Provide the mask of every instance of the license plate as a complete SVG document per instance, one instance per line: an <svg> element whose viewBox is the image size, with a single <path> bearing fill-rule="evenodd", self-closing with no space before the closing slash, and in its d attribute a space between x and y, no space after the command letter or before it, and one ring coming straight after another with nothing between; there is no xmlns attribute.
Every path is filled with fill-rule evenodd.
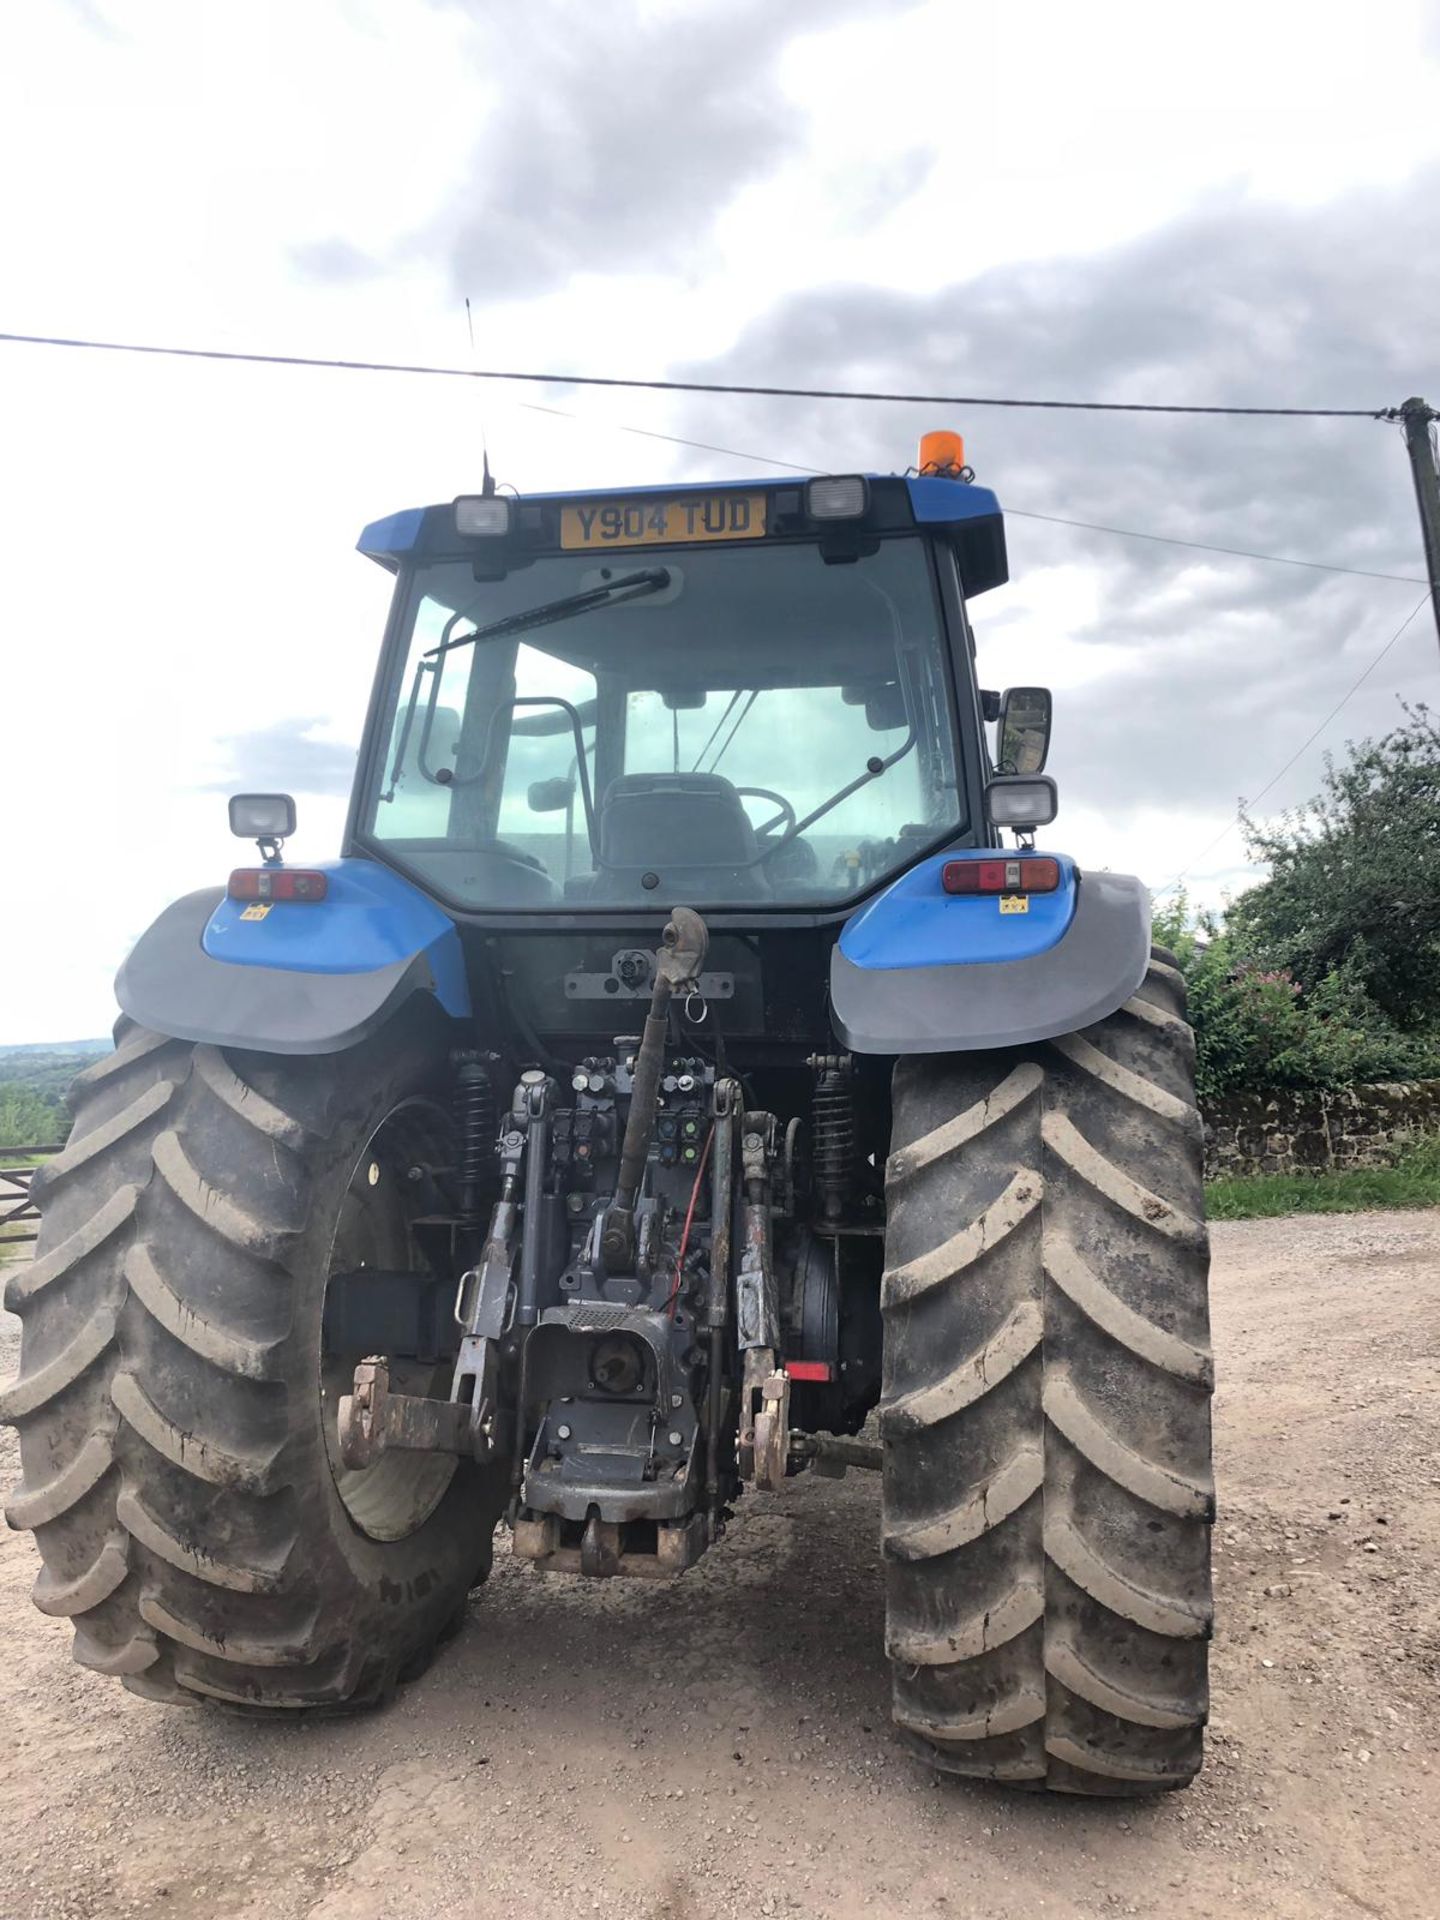
<svg viewBox="0 0 1440 1920"><path fill-rule="evenodd" d="M563 506L561 516L561 549L611 549L641 546L764 537L766 496L762 493L697 493L646 500L616 500Z"/></svg>

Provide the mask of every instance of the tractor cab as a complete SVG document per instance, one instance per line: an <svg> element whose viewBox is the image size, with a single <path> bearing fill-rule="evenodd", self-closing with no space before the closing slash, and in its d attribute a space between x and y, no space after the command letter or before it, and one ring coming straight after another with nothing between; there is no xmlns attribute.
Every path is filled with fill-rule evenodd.
<svg viewBox="0 0 1440 1920"><path fill-rule="evenodd" d="M469 498L369 527L360 547L397 571L394 613L351 825L353 842L462 915L645 913L679 898L701 910L761 917L783 908L840 914L930 851L978 836L984 768L964 600L1005 579L1003 524L994 495L961 479L932 474L909 479L837 476L781 485L734 484L632 494Z"/></svg>

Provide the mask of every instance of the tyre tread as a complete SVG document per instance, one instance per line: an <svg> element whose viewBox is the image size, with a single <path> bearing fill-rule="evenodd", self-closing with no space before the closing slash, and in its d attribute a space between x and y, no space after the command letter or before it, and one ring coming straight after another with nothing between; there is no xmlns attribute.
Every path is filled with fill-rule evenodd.
<svg viewBox="0 0 1440 1920"><path fill-rule="evenodd" d="M342 1127L360 1125L378 1076L411 1085L450 1044L438 1013L415 1007L359 1055L336 1065L199 1048L119 1022L116 1054L88 1069L71 1087L72 1143L38 1184L42 1219L37 1261L10 1278L5 1301L22 1319L21 1367L0 1408L20 1430L22 1475L5 1512L11 1525L35 1529L43 1564L32 1596L43 1612L71 1618L75 1660L154 1702L333 1711L376 1704L428 1661L464 1596L488 1571L487 1502L500 1502L499 1482L484 1481L472 1546L455 1505L422 1558L393 1565L403 1590L408 1563L418 1577L414 1605L397 1609L374 1562L365 1589L345 1558L348 1522L332 1541L319 1515L333 1493L318 1425L307 1411L316 1360L296 1334L299 1275L310 1276L334 1218L317 1207L318 1183L354 1166Z"/></svg>
<svg viewBox="0 0 1440 1920"><path fill-rule="evenodd" d="M1174 956L1157 954L1138 993L1106 1022L1022 1054L902 1059L895 1073L895 1144L887 1163L886 1373L882 1401L889 1654L894 1665L895 1717L907 1742L940 1770L1096 1795L1184 1786L1198 1770L1206 1708L1205 1651L1211 1623L1207 1532L1215 1511L1208 1422L1213 1373L1203 1295L1208 1253L1200 1175L1201 1127L1193 1090L1193 1044Z"/></svg>

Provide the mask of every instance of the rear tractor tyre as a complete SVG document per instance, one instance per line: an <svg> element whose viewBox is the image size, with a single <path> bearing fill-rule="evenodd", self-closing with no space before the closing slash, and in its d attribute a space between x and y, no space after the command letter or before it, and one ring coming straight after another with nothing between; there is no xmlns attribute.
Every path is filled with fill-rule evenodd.
<svg viewBox="0 0 1440 1920"><path fill-rule="evenodd" d="M76 1659L148 1698L184 1705L207 1699L267 1710L375 1705L420 1667L461 1616L467 1592L485 1577L505 1489L503 1471L426 1455L384 1455L361 1475L342 1469L334 1436L335 1403L359 1357L323 1350L328 1276L367 1265L418 1271L409 1164L446 1139L445 1023L418 1004L363 1046L337 1056L283 1058L176 1042L121 1023L116 1054L76 1083L71 1143L36 1182L42 1222L35 1263L12 1278L5 1302L22 1320L20 1376L0 1397L0 1414L19 1428L23 1479L6 1508L11 1526L34 1528L43 1565L33 1598L44 1611L73 1617Z"/></svg>
<svg viewBox="0 0 1440 1920"><path fill-rule="evenodd" d="M1206 1714L1213 1496L1202 1140L1181 977L1159 951L1136 995L1114 1015L1084 1032L1009 1053L907 1057L896 1065L885 1272L884 1527L894 1715L908 1742L940 1771L1084 1794L1133 1794L1182 1787L1199 1771Z"/></svg>

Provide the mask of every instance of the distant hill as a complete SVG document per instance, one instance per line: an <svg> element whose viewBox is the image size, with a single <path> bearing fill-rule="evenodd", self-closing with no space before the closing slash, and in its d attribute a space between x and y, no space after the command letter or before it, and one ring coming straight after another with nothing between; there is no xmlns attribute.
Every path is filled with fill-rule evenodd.
<svg viewBox="0 0 1440 1920"><path fill-rule="evenodd" d="M110 1038L94 1038L58 1042L14 1043L0 1044L0 1062L11 1056L31 1056L39 1053L82 1054L88 1056L109 1051L113 1044Z"/></svg>
<svg viewBox="0 0 1440 1920"><path fill-rule="evenodd" d="M110 1051L112 1042L97 1039L0 1047L0 1083L18 1084L40 1093L62 1094L76 1074L97 1057Z"/></svg>

